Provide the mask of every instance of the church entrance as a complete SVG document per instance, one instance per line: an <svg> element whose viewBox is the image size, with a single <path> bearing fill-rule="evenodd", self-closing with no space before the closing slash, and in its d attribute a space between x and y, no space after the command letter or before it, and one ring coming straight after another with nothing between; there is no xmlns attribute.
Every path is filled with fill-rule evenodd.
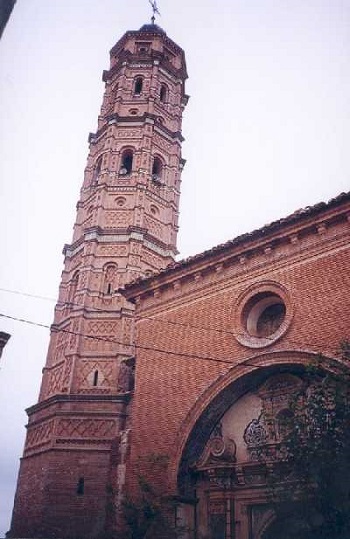
<svg viewBox="0 0 350 539"><path fill-rule="evenodd" d="M310 515L291 505L282 511L271 504L267 479L270 464L279 460L280 443L284 434L285 418L290 412L290 402L303 384L302 372L296 368L279 367L278 371L262 369L235 384L229 385L203 413L189 439L186 458L183 462L179 477L179 489L184 497L192 501L193 512L188 511L188 527L195 530L196 538L219 539L321 539L317 529L317 517L314 527L310 526Z"/></svg>

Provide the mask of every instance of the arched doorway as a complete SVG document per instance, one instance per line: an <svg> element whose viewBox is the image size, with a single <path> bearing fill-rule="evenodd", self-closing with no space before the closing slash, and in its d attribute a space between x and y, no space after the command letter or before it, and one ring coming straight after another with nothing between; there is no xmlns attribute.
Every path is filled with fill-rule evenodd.
<svg viewBox="0 0 350 539"><path fill-rule="evenodd" d="M289 402L304 383L305 367L311 360L304 355L305 363L284 363L265 365L230 382L217 393L202 411L189 434L178 470L178 488L181 496L192 510L194 517L190 521L191 509L185 509L189 526L195 528L197 537L209 539L288 539L320 539L318 528L318 516L314 515L314 524L310 525L310 520L302 518L299 509L289 508L292 512L275 514L275 507L271 506L267 482L268 464L279 458L279 437L283 435L286 417L290 417ZM263 420L267 415L272 419L268 424ZM308 536L300 533L307 530Z"/></svg>

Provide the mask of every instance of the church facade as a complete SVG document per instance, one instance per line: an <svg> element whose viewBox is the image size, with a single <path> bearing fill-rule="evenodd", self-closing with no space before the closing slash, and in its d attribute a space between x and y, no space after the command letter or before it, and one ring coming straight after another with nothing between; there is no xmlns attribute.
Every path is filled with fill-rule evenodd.
<svg viewBox="0 0 350 539"><path fill-rule="evenodd" d="M136 377L131 429L130 465L135 468L146 447L148 454L165 454L168 460L167 489L178 496L180 520L196 531L192 537L208 537L216 539L274 539L286 535L290 527L289 519L295 521L296 515L287 515L282 522L277 521L266 484L266 462L278 459L278 448L293 397L302 385L306 369L322 355L321 369L336 372L347 366L340 353L340 343L348 338L350 309L349 294L349 222L350 196L344 194L325 204L302 210L282 220L179 263L151 278L127 286L124 295L136 304Z"/></svg>
<svg viewBox="0 0 350 539"><path fill-rule="evenodd" d="M185 539L274 539L282 528L268 502L262 461L275 451L292 396L302 382L306 366L322 353L324 371L342 368L339 343L347 338L350 319L349 276L350 194L343 194L326 204L318 204L182 262L175 262L181 174L184 163L181 154L181 120L188 98L185 93L186 65L183 51L155 23L126 33L111 50L111 68L103 74L105 90L97 131L89 136L90 148L71 244L64 247L65 262L39 400L29 411L28 431L20 469L10 537L78 539L108 537L121 530L123 500L137 496L139 466L173 504L173 525L184 530ZM263 424L264 411L273 419L269 427ZM161 470L148 465L161 462Z"/></svg>

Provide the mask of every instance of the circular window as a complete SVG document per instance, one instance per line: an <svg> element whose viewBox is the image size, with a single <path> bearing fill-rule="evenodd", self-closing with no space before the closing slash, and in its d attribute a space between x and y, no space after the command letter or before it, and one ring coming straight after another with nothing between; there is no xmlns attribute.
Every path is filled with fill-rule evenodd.
<svg viewBox="0 0 350 539"><path fill-rule="evenodd" d="M292 310L288 296L283 288L274 283L257 285L241 296L238 306L236 321L236 337L238 341L247 346L256 348L267 346L275 341L284 334L288 327L292 316Z"/></svg>
<svg viewBox="0 0 350 539"><path fill-rule="evenodd" d="M150 206L150 211L153 215L157 215L159 214L159 210L157 206L153 205Z"/></svg>
<svg viewBox="0 0 350 539"><path fill-rule="evenodd" d="M279 295L272 293L267 292L258 294L254 296L248 302L243 310L243 322L245 325L246 330L251 336L258 337L268 337L277 331L285 319L286 309L285 305L282 299Z"/></svg>
<svg viewBox="0 0 350 539"><path fill-rule="evenodd" d="M120 207L125 205L126 201L127 200L123 197L118 197L115 199L116 205Z"/></svg>

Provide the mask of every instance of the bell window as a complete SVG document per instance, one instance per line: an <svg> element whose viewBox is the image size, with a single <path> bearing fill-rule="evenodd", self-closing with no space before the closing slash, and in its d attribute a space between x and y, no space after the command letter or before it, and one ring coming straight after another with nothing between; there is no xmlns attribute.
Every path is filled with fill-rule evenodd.
<svg viewBox="0 0 350 539"><path fill-rule="evenodd" d="M124 176L130 175L132 171L133 161L133 154L132 150L125 150L122 155L121 162L121 166L119 171L119 175Z"/></svg>
<svg viewBox="0 0 350 539"><path fill-rule="evenodd" d="M117 280L118 276L117 271L118 270L117 265L113 264L108 264L104 269L103 290L106 295L112 295L117 287Z"/></svg>
<svg viewBox="0 0 350 539"><path fill-rule="evenodd" d="M167 91L167 86L164 84L162 84L160 90L160 101L164 103L167 99L168 89Z"/></svg>
<svg viewBox="0 0 350 539"><path fill-rule="evenodd" d="M163 164L160 158L159 157L155 157L153 162L152 171L152 179L155 183L156 182L160 183L161 181L162 174Z"/></svg>
<svg viewBox="0 0 350 539"><path fill-rule="evenodd" d="M100 156L96 162L95 165L93 175L93 181L96 182L98 181L99 176L101 172L102 166L102 156Z"/></svg>
<svg viewBox="0 0 350 539"><path fill-rule="evenodd" d="M138 77L135 79L134 88L134 95L140 95L142 92L143 85L143 81L142 77Z"/></svg>

